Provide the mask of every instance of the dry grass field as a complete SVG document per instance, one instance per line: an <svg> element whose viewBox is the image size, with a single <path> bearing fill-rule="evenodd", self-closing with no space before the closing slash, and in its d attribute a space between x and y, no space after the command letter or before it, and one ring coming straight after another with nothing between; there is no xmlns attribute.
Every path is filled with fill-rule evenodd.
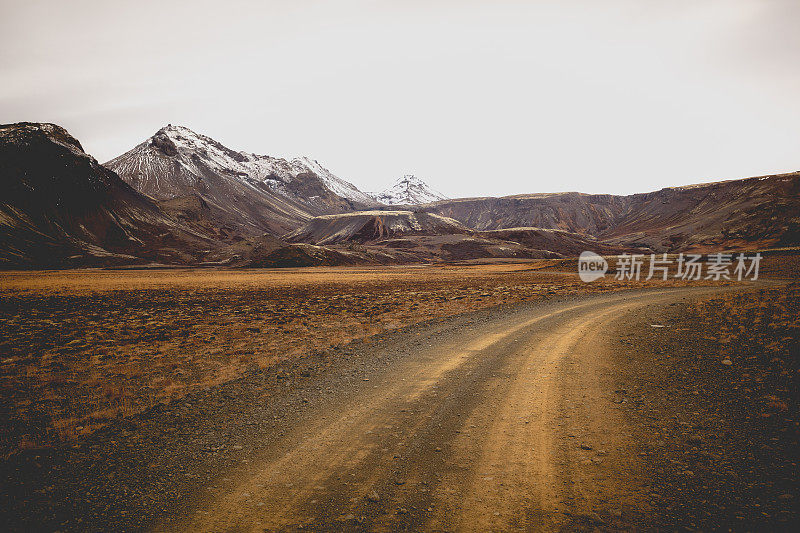
<svg viewBox="0 0 800 533"><path fill-rule="evenodd" d="M131 415L195 391L232 380L248 372L388 330L482 308L573 293L618 290L627 284L610 279L586 285L573 274L534 271L535 263L457 266L417 266L366 268L322 268L267 270L93 270L5 272L0 279L0 376L2 455L7 456L20 449L46 446L91 432L118 417Z"/></svg>

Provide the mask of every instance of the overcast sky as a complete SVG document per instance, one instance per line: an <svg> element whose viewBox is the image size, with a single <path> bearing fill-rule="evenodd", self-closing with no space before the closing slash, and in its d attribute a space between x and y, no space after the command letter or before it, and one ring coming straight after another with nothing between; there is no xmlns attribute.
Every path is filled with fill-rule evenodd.
<svg viewBox="0 0 800 533"><path fill-rule="evenodd" d="M719 0L455 1L408 0L393 2L319 1L251 2L60 0L0 0L0 122L44 121L62 124L101 162L132 148L167 123L185 125L234 149L278 156L308 155L364 190L379 190L404 173L415 173L451 197L573 190L588 192L633 193L675 185L800 170L800 0Z"/></svg>

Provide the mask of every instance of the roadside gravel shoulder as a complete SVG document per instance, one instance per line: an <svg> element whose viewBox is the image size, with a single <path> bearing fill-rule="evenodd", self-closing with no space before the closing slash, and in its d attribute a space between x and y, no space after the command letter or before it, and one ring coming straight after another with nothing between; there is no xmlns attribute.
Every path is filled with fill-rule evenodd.
<svg viewBox="0 0 800 533"><path fill-rule="evenodd" d="M654 514L643 527L673 530L796 531L800 525L800 475L797 467L800 460L800 331L796 322L800 312L800 287L797 283L779 288L757 288L741 294L732 293L698 300L689 297L664 309L647 310L620 329L617 367L622 369L613 402L619 403L642 430L639 436L642 457L646 460L652 481L649 497Z"/></svg>

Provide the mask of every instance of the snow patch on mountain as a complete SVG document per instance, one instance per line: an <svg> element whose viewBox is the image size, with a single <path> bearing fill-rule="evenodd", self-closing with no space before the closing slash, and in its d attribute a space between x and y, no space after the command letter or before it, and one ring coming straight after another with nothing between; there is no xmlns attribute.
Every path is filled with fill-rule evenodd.
<svg viewBox="0 0 800 533"><path fill-rule="evenodd" d="M228 176L254 188L265 187L284 196L297 199L288 186L294 181L309 173L316 175L331 192L350 201L368 205L376 203L373 198L357 189L354 185L336 176L316 161L306 157L288 159L231 150L213 139L182 126L174 126L170 124L160 130L152 137L128 152L105 164L124 177L138 189L159 199L167 199L173 197L187 186L197 186L208 172Z"/></svg>
<svg viewBox="0 0 800 533"><path fill-rule="evenodd" d="M364 204L369 205L374 203L373 197L361 191L352 184L336 176L316 161L304 156L292 160L292 164L295 169L300 168L305 168L310 170L322 179L326 186L336 194L345 198Z"/></svg>
<svg viewBox="0 0 800 533"><path fill-rule="evenodd" d="M428 203L447 199L446 196L432 189L421 179L413 175L409 174L403 176L397 180L393 186L383 191L373 194L374 198L379 202L386 205L415 205Z"/></svg>

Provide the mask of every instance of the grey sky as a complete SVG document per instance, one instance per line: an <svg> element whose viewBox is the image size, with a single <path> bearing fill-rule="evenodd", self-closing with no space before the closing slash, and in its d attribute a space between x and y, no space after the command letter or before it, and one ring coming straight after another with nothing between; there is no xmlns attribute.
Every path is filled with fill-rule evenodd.
<svg viewBox="0 0 800 533"><path fill-rule="evenodd" d="M132 148L167 123L182 124L236 149L281 156L308 155L365 190L378 190L403 173L415 173L449 196L497 195L562 190L619 193L641 192L668 186L800 169L800 0L545 1L249 2L71 0L67 1L0 0L0 122L47 121L64 125L101 162Z"/></svg>

